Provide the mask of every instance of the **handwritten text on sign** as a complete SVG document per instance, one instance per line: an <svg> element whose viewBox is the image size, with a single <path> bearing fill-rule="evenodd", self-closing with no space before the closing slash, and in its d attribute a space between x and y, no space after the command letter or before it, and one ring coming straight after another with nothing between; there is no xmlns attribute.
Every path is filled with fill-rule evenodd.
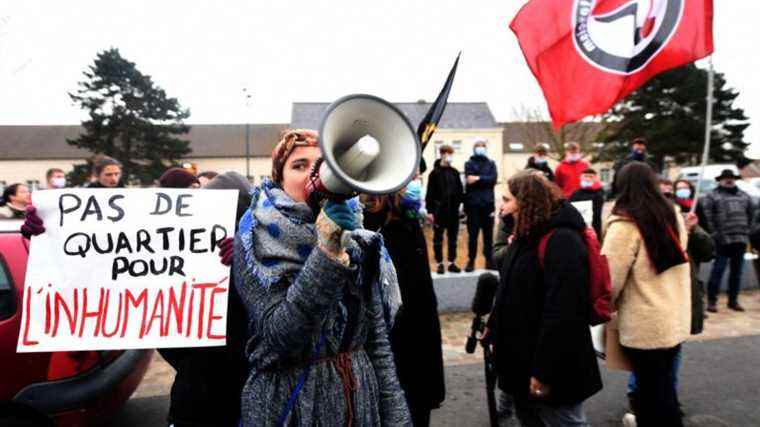
<svg viewBox="0 0 760 427"><path fill-rule="evenodd" d="M66 189L39 191L32 198L47 231L32 239L25 281L22 324L18 344L18 352L209 346L225 345L227 300L229 285L229 268L222 265L217 254L221 240L233 235L238 192L233 190L135 189Z"/></svg>

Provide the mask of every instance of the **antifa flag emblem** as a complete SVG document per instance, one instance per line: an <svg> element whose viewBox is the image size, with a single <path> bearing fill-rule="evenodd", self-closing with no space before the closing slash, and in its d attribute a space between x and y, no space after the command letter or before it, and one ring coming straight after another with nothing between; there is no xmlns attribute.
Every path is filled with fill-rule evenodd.
<svg viewBox="0 0 760 427"><path fill-rule="evenodd" d="M713 0L529 0L512 20L510 27L517 37L526 62L542 89L555 129L588 116L605 112L656 75L702 58L713 52Z"/></svg>
<svg viewBox="0 0 760 427"><path fill-rule="evenodd" d="M623 1L575 0L573 10L573 40L576 50L592 65L612 73L627 75L640 71L666 46L677 29L683 13L683 0L641 0Z"/></svg>

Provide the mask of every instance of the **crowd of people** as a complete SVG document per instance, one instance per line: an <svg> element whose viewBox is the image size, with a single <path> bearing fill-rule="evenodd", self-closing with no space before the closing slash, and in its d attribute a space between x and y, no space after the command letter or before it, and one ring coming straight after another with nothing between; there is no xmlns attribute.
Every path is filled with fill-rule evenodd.
<svg viewBox="0 0 760 427"><path fill-rule="evenodd" d="M305 201L308 176L321 155L315 130L286 130L273 151L271 177L254 186L236 172L195 174L181 167L170 168L158 179L157 187L238 189L237 233L220 244L219 261L231 267L232 292L229 299L226 347L163 349L159 352L176 371L167 423L174 426L345 425L429 425L431 412L443 403L446 395L440 326L423 225L425 220L433 224L433 249L438 273L460 273L456 258L461 204L467 217L468 259L464 271L473 271L481 231L486 267L500 272L500 283L483 338L493 349L502 397L502 415L514 412L523 426L562 426L587 425L582 403L604 387L591 337L590 260L604 256L608 262L612 310L619 329L621 349L633 367L628 389L631 411L623 421L626 426L682 425L677 389L682 343L701 330L705 316L703 286L697 279L698 265L717 255L707 288L707 311L717 312L718 289L726 266L730 264L728 307L742 312L738 297L742 258L757 220L752 201L734 185L737 178L729 170L718 176L719 186L699 201L699 215L693 213L694 189L688 181L673 182L658 176L652 164L646 160L644 139L634 140L630 155L617 163L613 191L616 197L611 215L603 219L604 192L597 172L583 159L578 144L568 144L566 156L554 171L547 164L548 148L539 145L524 170L509 178L497 213L494 198L497 170L494 161L488 158L485 142L478 142L464 168L464 180L453 164L453 147L443 144L423 196L420 176L395 194L328 200L316 210ZM27 219L22 228L25 237L45 232L24 184L13 184L4 189L0 215ZM95 161L89 188L114 188L124 186L120 161L102 156ZM62 169L49 170L46 188L63 188L67 183ZM572 202L591 202L593 214L589 225ZM602 248L589 244L587 226ZM447 237L447 266L443 256L443 235ZM500 223L493 242L495 219Z"/></svg>

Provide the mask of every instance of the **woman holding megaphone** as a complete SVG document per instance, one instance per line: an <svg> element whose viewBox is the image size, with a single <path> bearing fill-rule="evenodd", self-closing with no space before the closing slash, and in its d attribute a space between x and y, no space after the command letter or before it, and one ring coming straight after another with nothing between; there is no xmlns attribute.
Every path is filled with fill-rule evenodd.
<svg viewBox="0 0 760 427"><path fill-rule="evenodd" d="M272 177L253 190L251 206L241 220L234 244L233 266L238 290L248 316L249 334L246 353L251 370L242 394L242 424L246 426L279 425L313 425L317 424L369 426L410 424L409 412L396 375L388 333L400 300L393 265L385 258L382 240L377 234L361 230L361 212L354 200L340 202L328 200L317 213L308 205L306 187L313 167L321 154L317 142L317 132L309 130L292 130L285 133L272 153ZM351 239L341 238L344 231L350 231Z"/></svg>

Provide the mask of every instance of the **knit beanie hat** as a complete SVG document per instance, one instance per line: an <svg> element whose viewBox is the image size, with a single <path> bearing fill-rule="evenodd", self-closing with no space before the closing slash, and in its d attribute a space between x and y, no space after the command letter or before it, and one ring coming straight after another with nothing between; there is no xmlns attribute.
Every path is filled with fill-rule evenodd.
<svg viewBox="0 0 760 427"><path fill-rule="evenodd" d="M178 167L173 167L164 172L164 173L159 179L160 186L164 188L189 188L194 184L199 184L198 178L186 169Z"/></svg>
<svg viewBox="0 0 760 427"><path fill-rule="evenodd" d="M234 189L239 191L236 217L238 221L250 205L252 200L250 192L252 186L245 177L238 173L233 171L218 175L210 181L208 183L204 189Z"/></svg>

